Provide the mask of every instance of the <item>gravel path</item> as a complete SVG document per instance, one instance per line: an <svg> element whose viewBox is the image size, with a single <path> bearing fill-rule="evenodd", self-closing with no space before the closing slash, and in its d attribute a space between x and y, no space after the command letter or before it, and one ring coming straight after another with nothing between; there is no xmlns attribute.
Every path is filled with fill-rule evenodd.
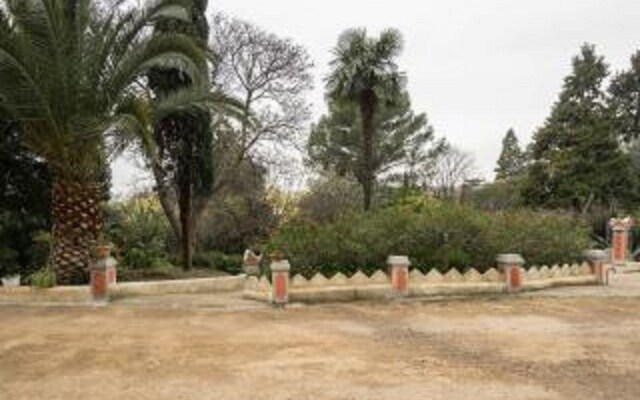
<svg viewBox="0 0 640 400"><path fill-rule="evenodd" d="M564 288L513 297L481 298L437 302L415 301L392 303L362 302L338 305L300 306L278 311L257 303L243 301L233 296L175 296L129 300L101 308L69 307L0 307L0 399L191 399L342 399L513 399L640 399L640 298L640 274L619 275L611 288Z"/></svg>

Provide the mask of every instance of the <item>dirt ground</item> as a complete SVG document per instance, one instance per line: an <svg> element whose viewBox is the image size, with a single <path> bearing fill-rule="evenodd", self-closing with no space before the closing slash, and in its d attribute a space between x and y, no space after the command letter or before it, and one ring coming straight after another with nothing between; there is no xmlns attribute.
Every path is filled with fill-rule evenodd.
<svg viewBox="0 0 640 400"><path fill-rule="evenodd" d="M239 302L234 308L231 299L205 300L202 296L123 302L100 308L0 306L0 400L39 399L186 399L296 399L404 399L595 399L638 400L640 391L640 273L636 275L619 295L599 288L567 290L524 296L441 301L413 301L390 303L363 302L335 305L295 306L283 311L248 302Z"/></svg>

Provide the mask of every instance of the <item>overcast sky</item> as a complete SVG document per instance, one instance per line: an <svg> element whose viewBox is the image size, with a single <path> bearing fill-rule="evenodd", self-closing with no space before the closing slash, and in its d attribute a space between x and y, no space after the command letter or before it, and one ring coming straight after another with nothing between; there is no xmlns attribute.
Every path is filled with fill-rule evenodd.
<svg viewBox="0 0 640 400"><path fill-rule="evenodd" d="M501 140L508 128L513 126L522 144L527 144L535 128L543 122L561 87L563 78L570 72L572 58L584 42L596 43L598 52L605 56L613 72L628 67L630 55L640 47L640 1L636 0L450 0L442 1L387 0L383 1L367 0L209 0L209 10L228 14L254 23L280 36L288 37L307 48L315 63L315 89L310 97L316 117L324 111L323 82L332 49L340 32L351 27L365 27L372 35L387 27L399 28L404 36L405 50L399 61L401 69L407 73L409 89L415 111L427 113L436 133L474 155L480 176L490 179L501 148ZM115 193L129 192L139 173L132 172L131 163L121 161L114 166L113 180Z"/></svg>

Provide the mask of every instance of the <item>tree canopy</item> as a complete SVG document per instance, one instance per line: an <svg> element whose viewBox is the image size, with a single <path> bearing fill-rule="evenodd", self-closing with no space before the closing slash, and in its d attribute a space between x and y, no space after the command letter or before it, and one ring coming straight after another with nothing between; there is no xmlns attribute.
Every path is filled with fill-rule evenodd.
<svg viewBox="0 0 640 400"><path fill-rule="evenodd" d="M594 46L585 44L578 55L573 59L573 72L565 78L563 88L544 125L535 133L532 148L533 161L523 188L523 197L528 204L552 208L562 208L585 212L594 204L615 207L631 200L635 194L636 182L631 170L629 157L620 149L618 137L614 132L602 85L608 74L608 67L603 58L597 54Z"/></svg>
<svg viewBox="0 0 640 400"><path fill-rule="evenodd" d="M330 64L331 71L326 80L327 98L334 103L356 108L359 114L361 141L360 149L361 153L358 179L363 187L364 196L363 201L365 210L370 209L376 177L376 120L382 107L395 105L403 96L405 84L405 76L399 70L396 60L403 48L402 36L399 31L392 29L384 30L378 38L368 37L365 29L349 29L341 35L334 50L334 57Z"/></svg>
<svg viewBox="0 0 640 400"><path fill-rule="evenodd" d="M513 129L509 129L502 141L502 150L499 158L497 162L497 166L495 170L496 174L496 180L509 181L519 176L523 171L525 160L525 154L521 149L516 135Z"/></svg>

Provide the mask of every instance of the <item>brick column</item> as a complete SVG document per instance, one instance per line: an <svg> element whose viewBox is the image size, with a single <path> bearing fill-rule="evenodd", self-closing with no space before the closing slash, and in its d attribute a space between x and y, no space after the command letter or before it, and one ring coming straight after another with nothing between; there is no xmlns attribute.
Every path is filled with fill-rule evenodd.
<svg viewBox="0 0 640 400"><path fill-rule="evenodd" d="M260 276L260 263L263 257L257 255L251 250L247 249L244 254L243 263L243 270L247 276Z"/></svg>
<svg viewBox="0 0 640 400"><path fill-rule="evenodd" d="M276 305L283 306L289 302L289 279L290 265L287 260L275 260L271 262L272 280L272 302Z"/></svg>
<svg viewBox="0 0 640 400"><path fill-rule="evenodd" d="M507 292L514 293L521 290L522 282L522 268L524 264L524 260L522 256L518 254L500 254L496 260L500 269L504 274Z"/></svg>
<svg viewBox="0 0 640 400"><path fill-rule="evenodd" d="M409 293L409 276L408 269L410 265L410 262L407 256L389 256L387 262L390 270L392 294L397 297L406 297Z"/></svg>
<svg viewBox="0 0 640 400"><path fill-rule="evenodd" d="M609 221L609 225L612 230L612 245L611 260L614 265L624 264L628 256L628 249L629 231L633 224L632 218L628 217L623 219L613 218Z"/></svg>
<svg viewBox="0 0 640 400"><path fill-rule="evenodd" d="M116 284L117 278L116 268L117 264L116 260L110 256L110 246L98 246L96 249L96 259L90 269L90 285L91 291L94 301L99 302L107 302L109 299L109 287Z"/></svg>
<svg viewBox="0 0 640 400"><path fill-rule="evenodd" d="M600 285L604 285L608 284L607 273L607 269L606 262L608 259L607 253L602 250L588 250L583 253L585 257L588 261L591 267L592 272L596 277L597 283Z"/></svg>

